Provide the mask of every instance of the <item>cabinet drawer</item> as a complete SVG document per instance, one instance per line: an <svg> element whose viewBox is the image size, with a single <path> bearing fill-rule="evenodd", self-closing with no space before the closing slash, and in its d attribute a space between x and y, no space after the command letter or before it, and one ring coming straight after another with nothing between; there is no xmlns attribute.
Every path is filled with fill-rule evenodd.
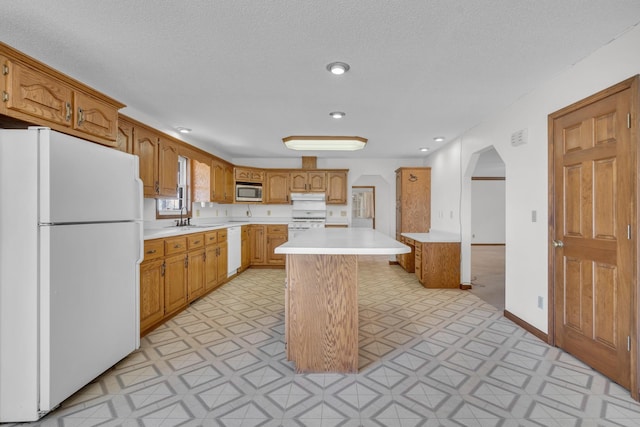
<svg viewBox="0 0 640 427"><path fill-rule="evenodd" d="M186 251L187 247L187 240L185 236L181 236L179 237L165 239L165 254L168 255L174 254Z"/></svg>
<svg viewBox="0 0 640 427"><path fill-rule="evenodd" d="M227 241L227 229L217 230L217 237L218 243L222 243Z"/></svg>
<svg viewBox="0 0 640 427"><path fill-rule="evenodd" d="M200 233L197 234L187 235L187 246L189 250L204 247L205 241L204 234Z"/></svg>
<svg viewBox="0 0 640 427"><path fill-rule="evenodd" d="M286 225L267 225L267 234L287 234L288 230L288 226Z"/></svg>
<svg viewBox="0 0 640 427"><path fill-rule="evenodd" d="M214 244L217 243L218 237L218 232L216 231L211 231L206 233L205 234L205 244L208 245Z"/></svg>
<svg viewBox="0 0 640 427"><path fill-rule="evenodd" d="M160 258L164 256L164 240L160 239L161 240L149 240L144 242L144 261L152 260L155 259Z"/></svg>

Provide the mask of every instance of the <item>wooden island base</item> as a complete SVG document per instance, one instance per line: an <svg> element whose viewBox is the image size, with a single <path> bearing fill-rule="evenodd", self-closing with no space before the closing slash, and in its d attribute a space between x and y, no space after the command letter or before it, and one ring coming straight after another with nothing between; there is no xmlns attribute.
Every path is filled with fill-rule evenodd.
<svg viewBox="0 0 640 427"><path fill-rule="evenodd" d="M357 294L358 282L357 255L287 254L286 266L287 272L285 295L285 332L287 359L294 362L298 373L317 372L354 373L358 371L358 301Z"/></svg>

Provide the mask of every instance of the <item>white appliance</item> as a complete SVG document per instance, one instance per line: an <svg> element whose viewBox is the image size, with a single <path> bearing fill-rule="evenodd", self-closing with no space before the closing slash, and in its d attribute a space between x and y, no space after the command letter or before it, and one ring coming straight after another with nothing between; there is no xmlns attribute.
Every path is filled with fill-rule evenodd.
<svg viewBox="0 0 640 427"><path fill-rule="evenodd" d="M289 230L293 231L306 230L312 228L324 228L326 220L326 202L324 193L291 193L292 207L292 219L288 226Z"/></svg>
<svg viewBox="0 0 640 427"><path fill-rule="evenodd" d="M227 272L229 277L236 273L241 265L241 226L232 226L227 229Z"/></svg>
<svg viewBox="0 0 640 427"><path fill-rule="evenodd" d="M58 406L61 402L139 347L139 264L142 259L143 240L142 207L142 184L139 178L137 157L44 128L31 128L27 130L0 130L0 422L18 422L35 421Z"/></svg>

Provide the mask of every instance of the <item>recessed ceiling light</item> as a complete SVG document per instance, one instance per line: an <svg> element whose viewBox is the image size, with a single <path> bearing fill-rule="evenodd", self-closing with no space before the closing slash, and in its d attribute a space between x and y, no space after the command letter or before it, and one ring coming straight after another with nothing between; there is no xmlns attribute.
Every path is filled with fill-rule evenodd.
<svg viewBox="0 0 640 427"><path fill-rule="evenodd" d="M441 136L437 136L439 137L435 137L432 139L436 142L441 142L445 141L445 137Z"/></svg>
<svg viewBox="0 0 640 427"><path fill-rule="evenodd" d="M282 139L287 148L295 150L307 150L314 151L318 150L327 151L351 151L363 149L367 142L366 138L355 136L290 136Z"/></svg>
<svg viewBox="0 0 640 427"><path fill-rule="evenodd" d="M181 133L186 134L190 133L192 130L193 129L182 127L176 127L176 130Z"/></svg>
<svg viewBox="0 0 640 427"><path fill-rule="evenodd" d="M421 152L425 152L429 151L429 148L425 147L423 147L419 149Z"/></svg>
<svg viewBox="0 0 640 427"><path fill-rule="evenodd" d="M335 119L339 119L343 118L346 114L346 113L338 111L335 111L330 113L330 116Z"/></svg>
<svg viewBox="0 0 640 427"><path fill-rule="evenodd" d="M350 67L348 64L341 62L334 62L327 65L326 69L332 73L332 74L337 75L341 75L349 71Z"/></svg>

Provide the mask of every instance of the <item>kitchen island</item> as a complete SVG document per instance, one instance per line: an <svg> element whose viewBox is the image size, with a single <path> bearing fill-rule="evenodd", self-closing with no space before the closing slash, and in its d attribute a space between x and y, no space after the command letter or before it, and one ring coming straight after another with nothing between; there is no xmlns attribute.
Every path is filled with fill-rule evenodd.
<svg viewBox="0 0 640 427"><path fill-rule="evenodd" d="M369 229L349 228L310 229L290 234L288 242L276 248L275 253L286 254L285 311L285 335L287 359L295 363L297 372L319 372L352 373L358 371L358 255L392 255L410 252L409 247L380 232Z"/></svg>

